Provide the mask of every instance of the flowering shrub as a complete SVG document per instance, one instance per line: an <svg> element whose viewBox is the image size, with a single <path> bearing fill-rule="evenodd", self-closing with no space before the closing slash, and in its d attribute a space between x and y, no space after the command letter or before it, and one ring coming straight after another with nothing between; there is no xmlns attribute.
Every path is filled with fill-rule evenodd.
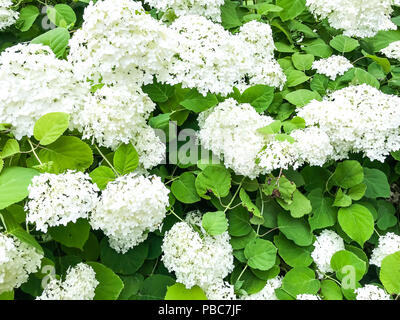
<svg viewBox="0 0 400 320"><path fill-rule="evenodd" d="M399 0L247 0L104 0L56 1L0 0L0 299L63 300L199 299L220 300L392 300L400 298L400 186L400 7Z"/></svg>

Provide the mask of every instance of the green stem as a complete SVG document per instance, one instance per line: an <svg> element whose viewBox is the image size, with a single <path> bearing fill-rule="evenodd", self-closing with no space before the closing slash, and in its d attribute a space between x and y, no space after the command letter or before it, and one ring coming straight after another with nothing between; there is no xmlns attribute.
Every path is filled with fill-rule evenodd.
<svg viewBox="0 0 400 320"><path fill-rule="evenodd" d="M234 195L231 200L227 206L224 211L225 214L226 212L226 211L230 209L231 204L232 204L241 188L243 182L245 178L243 178L238 187Z"/></svg>
<svg viewBox="0 0 400 320"><path fill-rule="evenodd" d="M35 149L30 139L28 138L27 140L31 148L31 153L32 151L35 157L38 161L41 164L39 165L43 165L43 164L35 151Z"/></svg>
<svg viewBox="0 0 400 320"><path fill-rule="evenodd" d="M114 167L108 160L97 146L98 145L94 145L94 146L99 153L106 162L111 168L113 170L117 177L121 176L120 175Z"/></svg>

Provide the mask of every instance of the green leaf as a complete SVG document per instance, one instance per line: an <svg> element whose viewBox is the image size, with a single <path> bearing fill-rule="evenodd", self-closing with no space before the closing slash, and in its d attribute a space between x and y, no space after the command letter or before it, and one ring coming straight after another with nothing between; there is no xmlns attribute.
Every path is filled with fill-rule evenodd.
<svg viewBox="0 0 400 320"><path fill-rule="evenodd" d="M311 54L306 54L294 53L292 56L292 61L296 69L303 71L310 70L314 61L315 60L313 55Z"/></svg>
<svg viewBox="0 0 400 320"><path fill-rule="evenodd" d="M0 209L3 209L26 198L28 195L28 186L30 185L31 181L34 176L39 175L39 172L33 169L28 168L16 167L8 167L3 170L0 175Z"/></svg>
<svg viewBox="0 0 400 320"><path fill-rule="evenodd" d="M347 207L351 205L352 204L352 200L351 197L344 193L341 188L339 188L335 197L335 199L333 205L333 206L340 207Z"/></svg>
<svg viewBox="0 0 400 320"><path fill-rule="evenodd" d="M65 28L69 29L73 27L77 19L75 13L71 7L65 4L57 4L53 7L48 7L47 11L47 15L50 21L54 23L56 26Z"/></svg>
<svg viewBox="0 0 400 320"><path fill-rule="evenodd" d="M228 214L228 218L229 222L228 229L230 235L239 237L248 235L253 229L252 228L250 224L248 212L242 207L238 207L233 210L231 210Z"/></svg>
<svg viewBox="0 0 400 320"><path fill-rule="evenodd" d="M398 30L391 30L387 31L379 31L376 36L373 37L368 39L368 44L371 45L373 51L376 52L380 51L381 49L385 48L391 43L400 40L400 31Z"/></svg>
<svg viewBox="0 0 400 320"><path fill-rule="evenodd" d="M132 248L123 254L119 253L110 247L107 239L104 237L100 243L100 257L101 261L104 265L108 267L118 274L127 275L131 275L136 273L144 263L148 255L149 249L149 245L145 242L140 244Z"/></svg>
<svg viewBox="0 0 400 320"><path fill-rule="evenodd" d="M349 271L348 267L353 267L355 272L356 281L360 281L363 277L366 271L366 263L358 257L352 252L346 250L342 250L337 252L332 256L330 264L333 270L336 271L336 275L339 280L341 280L347 275Z"/></svg>
<svg viewBox="0 0 400 320"><path fill-rule="evenodd" d="M264 127L257 129L257 133L258 132L265 135L276 134L280 132L281 131L282 123L280 120L275 120L270 124Z"/></svg>
<svg viewBox="0 0 400 320"><path fill-rule="evenodd" d="M99 283L95 290L95 295L94 300L116 300L119 296L121 292L124 287L123 281L110 269L99 263L95 262L87 262L87 264L93 268L96 274L96 278Z"/></svg>
<svg viewBox="0 0 400 320"><path fill-rule="evenodd" d="M75 222L69 222L66 226L62 226L50 227L48 231L52 238L56 241L68 247L78 248L82 250L84 245L88 239L90 230L90 225L87 220L83 219L79 219Z"/></svg>
<svg viewBox="0 0 400 320"><path fill-rule="evenodd" d="M291 203L289 205L282 200L281 199L277 199L277 201L285 210L289 210L292 217L296 218L300 218L307 214L311 213L312 209L311 203L310 202L301 192L296 189L293 194L293 199Z"/></svg>
<svg viewBox="0 0 400 320"><path fill-rule="evenodd" d="M321 295L323 298L323 300L342 300L343 298L342 292L341 289L337 283L332 280L323 280L321 283Z"/></svg>
<svg viewBox="0 0 400 320"><path fill-rule="evenodd" d="M233 1L228 0L220 7L221 9L221 21L222 26L226 29L229 29L237 27L242 25L242 24L239 13L238 3Z"/></svg>
<svg viewBox="0 0 400 320"><path fill-rule="evenodd" d="M244 189L241 189L239 195L240 198L242 202L242 205L253 215L257 217L262 218L262 215L260 211L256 205L252 202L249 196Z"/></svg>
<svg viewBox="0 0 400 320"><path fill-rule="evenodd" d="M281 233L281 234L274 236L274 242L278 249L279 255L285 262L287 264L292 267L306 267L310 265L313 261L311 257L310 251L303 247L298 246L288 239Z"/></svg>
<svg viewBox="0 0 400 320"><path fill-rule="evenodd" d="M136 150L132 144L124 144L119 146L114 155L113 162L115 168L121 175L125 175L131 172L135 171L139 163L139 158L138 154Z"/></svg>
<svg viewBox="0 0 400 320"><path fill-rule="evenodd" d="M205 194L212 192L218 197L223 197L227 196L231 187L231 176L228 170L221 166L207 166L197 177L195 183L196 190L200 197L207 199L211 198Z"/></svg>
<svg viewBox="0 0 400 320"><path fill-rule="evenodd" d="M367 187L365 193L365 197L370 198L376 198L380 197L385 198L390 198L390 186L388 180L386 176L381 170L375 169L364 168L364 182Z"/></svg>
<svg viewBox="0 0 400 320"><path fill-rule="evenodd" d="M175 88L167 84L165 84L159 83L155 81L151 84L150 84L143 86L143 92L147 94L151 99L152 101L157 102L165 102L173 95Z"/></svg>
<svg viewBox="0 0 400 320"><path fill-rule="evenodd" d="M352 160L347 160L338 164L334 174L333 178L335 185L339 186L345 189L353 187L363 182L364 178L364 173L363 169L361 165L358 161Z"/></svg>
<svg viewBox="0 0 400 320"><path fill-rule="evenodd" d="M342 35L339 35L335 37L330 41L330 46L337 50L338 51L343 53L350 52L354 50L359 47L359 42L355 39Z"/></svg>
<svg viewBox="0 0 400 320"><path fill-rule="evenodd" d="M380 273L379 277L387 292L391 294L396 294L396 295L400 294L400 250L394 253L385 257L382 261L381 266Z"/></svg>
<svg viewBox="0 0 400 320"><path fill-rule="evenodd" d="M286 121L283 123L284 131L287 133L289 133L294 130L300 129L304 129L306 125L304 119L300 117L296 116L290 120Z"/></svg>
<svg viewBox="0 0 400 320"><path fill-rule="evenodd" d="M102 190L106 188L108 182L115 180L115 174L111 168L104 166L99 166L99 167L93 170L89 175L94 183Z"/></svg>
<svg viewBox="0 0 400 320"><path fill-rule="evenodd" d="M162 300L166 297L167 288L175 283L175 280L169 276L164 275L160 274L154 274L145 279L143 283L139 293L140 299L145 300Z"/></svg>
<svg viewBox="0 0 400 320"><path fill-rule="evenodd" d="M12 290L10 291L1 293L0 296L0 301L13 300L14 300L14 290Z"/></svg>
<svg viewBox="0 0 400 320"><path fill-rule="evenodd" d="M332 54L332 50L330 46L325 43L322 39L318 38L319 39L312 40L304 43L304 51L317 57L323 58L327 58L331 56Z"/></svg>
<svg viewBox="0 0 400 320"><path fill-rule="evenodd" d="M378 80L372 75L366 71L362 69L358 68L355 68L354 71L354 77L351 83L351 84L356 85L363 84L367 84L374 87L378 89L380 88L380 84Z"/></svg>
<svg viewBox="0 0 400 320"><path fill-rule="evenodd" d="M183 284L179 283L175 283L174 285L168 287L167 290L166 297L165 295L165 300L207 300L207 298L204 292L200 287L196 286L192 287L191 289L187 289Z"/></svg>
<svg viewBox="0 0 400 320"><path fill-rule="evenodd" d="M36 6L30 5L27 6L23 8L22 8L20 12L19 17L15 24L16 28L20 30L21 32L25 32L29 30L32 26L36 19L39 15L40 14L39 10Z"/></svg>
<svg viewBox="0 0 400 320"><path fill-rule="evenodd" d="M18 141L14 139L8 139L4 146L2 151L1 152L1 156L2 158L6 158L14 155L20 152L20 149Z"/></svg>
<svg viewBox="0 0 400 320"><path fill-rule="evenodd" d="M315 272L307 267L297 267L288 271L283 279L282 284L282 289L295 298L298 294L317 294L320 288L320 283L315 277Z"/></svg>
<svg viewBox="0 0 400 320"><path fill-rule="evenodd" d="M286 73L287 79L286 85L289 87L294 87L305 82L309 80L310 77L305 74L304 72L297 70L288 70L284 72Z"/></svg>
<svg viewBox="0 0 400 320"><path fill-rule="evenodd" d="M374 228L374 219L370 211L365 207L359 204L354 204L349 207L345 208L340 208L338 214L338 220L340 225L343 230L350 238L358 243L362 247L367 240L372 236Z"/></svg>
<svg viewBox="0 0 400 320"><path fill-rule="evenodd" d="M288 93L284 98L292 104L298 106L304 106L313 100L321 100L321 96L316 92L305 89L301 89Z"/></svg>
<svg viewBox="0 0 400 320"><path fill-rule="evenodd" d="M222 234L223 233L228 230L228 223L224 212L220 211L216 211L218 212L208 212L203 215L202 220L202 225L208 234L213 236Z"/></svg>
<svg viewBox="0 0 400 320"><path fill-rule="evenodd" d="M278 216L278 226L280 231L289 239L293 241L300 246L308 246L312 244L313 240L313 235L311 231L310 227L307 222L304 218L292 218L289 214L285 212L281 212Z"/></svg>
<svg viewBox="0 0 400 320"><path fill-rule="evenodd" d="M215 94L210 94L210 93L205 96L204 96L196 90L198 89L192 89L185 97L183 101L180 102L181 105L187 109L193 111L197 113L202 112L218 104L218 100Z"/></svg>
<svg viewBox="0 0 400 320"><path fill-rule="evenodd" d="M309 218L309 223L312 230L323 229L332 226L336 223L337 217L337 209L332 207L333 203L332 198L324 197L321 189L313 189L308 196L312 206L312 214Z"/></svg>
<svg viewBox="0 0 400 320"><path fill-rule="evenodd" d="M255 85L245 90L241 96L239 102L242 103L248 103L252 105L257 111L257 112L261 113L268 109L272 102L274 98L274 88L264 85Z"/></svg>
<svg viewBox="0 0 400 320"><path fill-rule="evenodd" d="M36 121L33 132L35 139L39 141L41 145L48 145L54 142L68 129L70 116L66 113L60 112L53 113L49 113L43 116Z"/></svg>
<svg viewBox="0 0 400 320"><path fill-rule="evenodd" d="M306 0L277 0L275 4L283 9L280 13L279 13L282 20L283 21L291 20L299 15L305 10L306 6Z"/></svg>
<svg viewBox="0 0 400 320"><path fill-rule="evenodd" d="M351 199L356 201L361 199L365 194L367 188L366 184L362 183L359 184L349 189L348 194L348 195ZM364 172L364 180L365 178L365 170Z"/></svg>
<svg viewBox="0 0 400 320"><path fill-rule="evenodd" d="M88 168L93 162L93 156L91 148L87 144L76 137L72 136L61 136L58 140L51 144L47 146L39 152L39 157L42 162L47 162L54 161L54 167L57 172L62 172L69 169L74 170L84 170Z"/></svg>
<svg viewBox="0 0 400 320"><path fill-rule="evenodd" d="M177 199L179 201L183 203L188 204L194 203L200 201L201 199L197 193L195 185L195 181L196 179L192 172L184 172L179 178L178 180L173 181L171 186L171 190L173 194Z"/></svg>
<svg viewBox="0 0 400 320"><path fill-rule="evenodd" d="M256 239L253 241L249 242L246 246L244 250L245 257L248 259L247 264L252 268L262 270L268 270L274 266L276 258L277 250L273 243L267 240L260 239Z"/></svg>
<svg viewBox="0 0 400 320"><path fill-rule="evenodd" d="M36 44L41 44L49 46L55 54L58 59L63 56L68 45L69 39L70 39L70 35L67 29L63 28L57 28L44 33L34 39L30 42Z"/></svg>

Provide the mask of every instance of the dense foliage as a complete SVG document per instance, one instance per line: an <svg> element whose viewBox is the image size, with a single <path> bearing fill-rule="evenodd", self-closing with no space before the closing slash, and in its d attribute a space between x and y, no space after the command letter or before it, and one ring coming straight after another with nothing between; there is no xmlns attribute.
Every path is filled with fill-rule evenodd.
<svg viewBox="0 0 400 320"><path fill-rule="evenodd" d="M0 0L0 299L133 299L388 300L400 297L400 97L400 3L396 0L256 0L250 1L220 0L118 0L78 1Z"/></svg>

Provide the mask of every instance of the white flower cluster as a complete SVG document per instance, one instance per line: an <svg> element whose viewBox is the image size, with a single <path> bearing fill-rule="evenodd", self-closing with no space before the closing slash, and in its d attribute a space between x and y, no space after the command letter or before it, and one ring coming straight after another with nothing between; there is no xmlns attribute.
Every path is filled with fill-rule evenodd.
<svg viewBox="0 0 400 320"><path fill-rule="evenodd" d="M83 133L83 138L93 139L101 146L108 147L115 150L122 143L127 144L131 142L137 149L139 155L140 161L146 169L154 166L160 163L163 159L165 152L165 146L157 136L154 131L147 123L147 119L155 108L155 104L151 100L142 90L139 86L134 85L130 86L126 85L110 86L106 85L99 89L92 95L88 95L86 99L83 107L75 116L73 122L73 126Z"/></svg>
<svg viewBox="0 0 400 320"><path fill-rule="evenodd" d="M335 80L338 75L343 75L347 71L353 67L350 61L346 58L342 56L337 55L333 55L328 58L314 61L312 65L312 69L315 69L318 74L322 74L328 76L331 80Z"/></svg>
<svg viewBox="0 0 400 320"><path fill-rule="evenodd" d="M330 264L332 256L337 252L345 249L344 242L342 238L337 234L333 231L326 229L321 232L320 236L317 236L315 242L313 243L314 249L311 254L312 258L316 264L319 272L324 273L334 272Z"/></svg>
<svg viewBox="0 0 400 320"><path fill-rule="evenodd" d="M18 44L2 52L0 56L0 123L12 123L13 132L17 140L25 136L32 136L35 122L42 116L51 112L65 112L71 114L79 107L89 89L85 84L76 82L71 67L67 61L58 59L49 47L38 44Z"/></svg>
<svg viewBox="0 0 400 320"><path fill-rule="evenodd" d="M169 28L179 34L178 57L174 60L169 69L170 75L166 82L173 85L179 83L185 88L197 88L199 92L205 95L209 92L225 95L229 94L237 81L241 79L243 74L242 67L245 60L247 52L240 41L235 41L236 37L231 34L220 25L200 16L189 15L180 17L173 22Z"/></svg>
<svg viewBox="0 0 400 320"><path fill-rule="evenodd" d="M220 7L224 4L224 0L160 0L145 0L149 5L161 11L165 12L168 10L174 10L175 15L179 17L185 15L197 15L206 17L211 19L217 22L221 22L221 11Z"/></svg>
<svg viewBox="0 0 400 320"><path fill-rule="evenodd" d="M259 161L258 166L262 168L262 173L269 173L276 169L287 169L290 167L296 169L305 163L315 166L321 166L332 156L333 148L330 143L330 140L326 133L316 127L307 127L309 128L295 130L290 133L290 136L294 139L294 143L287 140L276 140L275 135L271 135L271 139L269 141L259 154L258 157Z"/></svg>
<svg viewBox="0 0 400 320"><path fill-rule="evenodd" d="M387 57L390 58L400 60L400 41L395 41L391 43L388 46L381 50L379 51Z"/></svg>
<svg viewBox="0 0 400 320"><path fill-rule="evenodd" d="M256 163L256 159L259 152L263 147L265 143L265 137L256 130L263 127L265 127L274 121L271 117L258 114L256 110L249 104L238 104L234 99L230 98L210 110L200 113L198 120L200 129L198 136L201 143L206 149L210 150L221 159L223 159L225 166L235 171L235 173L253 178L259 175L262 170Z"/></svg>
<svg viewBox="0 0 400 320"><path fill-rule="evenodd" d="M237 174L254 178L263 173L269 173L275 169L286 169L290 167L296 168L306 162L312 165L321 166L332 156L333 148L330 143L330 139L324 131L316 127L312 127L291 132L291 136L295 142L276 140L275 135L265 136L256 130L273 123L272 117L259 114L250 104L238 104L235 100L230 98L213 108L201 113L198 118L200 130L198 136L202 145L223 160L226 167L231 168Z"/></svg>
<svg viewBox="0 0 400 320"><path fill-rule="evenodd" d="M368 284L361 288L359 288L355 290L356 296L356 300L391 300L391 298L389 294L385 292L386 291L382 289L375 285L372 285Z"/></svg>
<svg viewBox="0 0 400 320"><path fill-rule="evenodd" d="M335 161L347 158L350 152L361 152L371 160L378 160L383 162L390 152L400 149L400 108L396 107L400 104L400 97L392 95L385 94L377 89L366 84L350 86L332 93L327 96L321 101L314 100L305 106L297 110L297 115L305 120L307 126L318 126L330 137L330 142L334 149L332 157Z"/></svg>
<svg viewBox="0 0 400 320"><path fill-rule="evenodd" d="M15 23L19 16L19 12L16 11L11 9L12 5L13 7L13 2L10 0L0 0L0 31L1 31Z"/></svg>
<svg viewBox="0 0 400 320"><path fill-rule="evenodd" d="M274 54L275 46L272 34L272 30L269 24L263 23L253 20L243 25L240 29L240 31L237 36L244 44L245 56L246 54L244 70L245 76L242 81L236 86L242 91L253 85L261 84L282 89L286 81L286 77L282 69L279 64L275 59ZM244 78L247 79L245 83Z"/></svg>
<svg viewBox="0 0 400 320"><path fill-rule="evenodd" d="M51 279L45 288L41 296L37 296L36 300L93 300L95 294L95 290L99 283L96 279L96 274L92 267L84 263L79 263L79 264L67 270L67 272L64 282L60 279Z"/></svg>
<svg viewBox="0 0 400 320"><path fill-rule="evenodd" d="M391 232L387 232L384 236L379 237L378 243L377 247L373 249L372 254L370 260L370 264L376 265L376 266L380 267L383 259L387 256L397 252L400 251L400 236L395 234Z"/></svg>
<svg viewBox="0 0 400 320"><path fill-rule="evenodd" d="M356 296L356 300L391 300L391 296L384 290L377 286L368 284L361 288L359 288L355 290Z"/></svg>
<svg viewBox="0 0 400 320"><path fill-rule="evenodd" d="M175 20L170 28L179 35L178 56L171 65L169 70L170 74L168 79L164 79L170 84L182 83L183 88L197 88L204 96L208 92L216 93L225 96L232 92L235 85L242 89L255 84L264 84L281 88L286 78L280 66L274 58L274 52L275 46L273 41L271 28L268 24L252 21L242 26L238 34L233 35L219 24L214 23L201 16L190 15L181 17ZM247 78L249 83L244 82Z"/></svg>
<svg viewBox="0 0 400 320"><path fill-rule="evenodd" d="M393 11L392 5L397 3L399 1L387 0L377 0L373 1L367 0L307 0L306 4L314 15L316 17L323 19L327 18L331 26L336 29L340 29L344 30L343 34L349 36L354 36L362 38L375 36L378 31L385 30L392 30L396 29L396 25L391 20L391 14Z"/></svg>
<svg viewBox="0 0 400 320"><path fill-rule="evenodd" d="M321 300L321 299L318 295L308 294L300 294L296 296L296 300Z"/></svg>
<svg viewBox="0 0 400 320"><path fill-rule="evenodd" d="M100 201L91 216L90 223L94 229L101 229L109 238L110 246L118 252L125 253L130 249L147 239L148 233L154 231L159 228L166 214L166 208L169 203L169 190L165 187L160 178L156 176L145 177L132 172L131 174L119 177L115 181L109 182L106 188L102 193Z"/></svg>
<svg viewBox="0 0 400 320"><path fill-rule="evenodd" d="M221 280L216 280L216 281L205 288L205 293L207 297L208 300L236 300L237 298L234 292L234 286L225 281Z"/></svg>
<svg viewBox="0 0 400 320"><path fill-rule="evenodd" d="M35 248L27 244L12 236L9 236L3 233L0 233L0 294L10 291L14 288L18 288L19 287L28 280L29 274L37 272L40 266L43 255L38 253Z"/></svg>
<svg viewBox="0 0 400 320"><path fill-rule="evenodd" d="M276 277L268 280L266 284L262 290L254 294L242 296L241 299L246 300L278 300L278 299L274 291L282 286L282 278L279 276Z"/></svg>
<svg viewBox="0 0 400 320"><path fill-rule="evenodd" d="M171 30L145 12L140 2L129 0L100 0L95 3L91 2L84 12L82 28L76 31L70 42L70 51L68 59L73 63L75 72L80 79L89 79L97 83L101 82L106 84L127 83L140 85L152 82L155 74L161 81L165 76L169 65L176 52L176 37Z"/></svg>
<svg viewBox="0 0 400 320"><path fill-rule="evenodd" d="M27 213L26 221L36 225L36 230L47 232L48 227L52 227L62 225L66 226L70 221L74 223L80 218L88 218L90 212L94 209L98 202L98 198L97 193L99 190L96 184L91 183L91 179L87 173L68 171L66 173L58 174L43 173L33 178L31 183L28 188L29 194L25 209Z"/></svg>
<svg viewBox="0 0 400 320"><path fill-rule="evenodd" d="M177 282L184 284L188 289L196 285L207 291L209 295L215 297L216 293L211 293L217 288L209 287L225 278L234 269L233 260L232 249L228 232L215 236L207 235L201 225L201 214L195 211L188 214L186 222L180 222L175 224L170 230L165 233L162 246L163 253L162 260L166 268L171 272L175 272ZM230 288L222 293L219 291L218 295L229 297ZM200 232L196 232L190 222L195 223Z"/></svg>

